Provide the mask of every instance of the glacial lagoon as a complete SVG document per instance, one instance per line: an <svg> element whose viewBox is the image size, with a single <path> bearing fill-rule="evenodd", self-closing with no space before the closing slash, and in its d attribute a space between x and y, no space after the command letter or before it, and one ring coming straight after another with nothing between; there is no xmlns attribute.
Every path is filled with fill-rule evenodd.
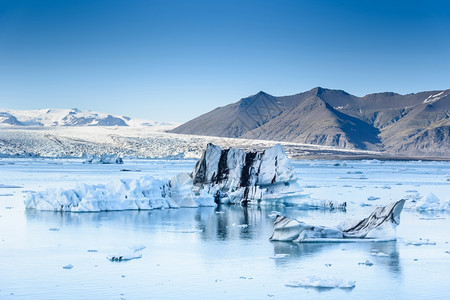
<svg viewBox="0 0 450 300"><path fill-rule="evenodd" d="M400 299L441 299L450 297L448 286L448 270L450 266L450 213L442 211L419 212L412 209L404 209L397 231L397 241L374 243L328 243L306 244L268 241L272 233L274 215L282 214L311 224L333 226L346 219L356 219L367 216L374 207L405 198L410 205L432 193L443 202L450 200L450 162L392 161L341 161L309 160L292 162L301 185L313 198L347 202L347 210L303 210L295 207L251 205L247 207L223 205L216 208L212 207L90 213L65 213L25 210L23 202L26 193L52 187L71 187L78 183L106 183L118 178L137 178L146 175L167 179L180 172L190 172L195 164L195 160L126 160L124 165L86 165L75 159L24 159L2 158L0 164L0 299L272 299L292 299L296 298L319 299L361 299L371 295L375 298ZM312 276L356 282L354 288L292 287L292 283ZM136 251L140 258L123 261L110 261L107 256Z"/></svg>

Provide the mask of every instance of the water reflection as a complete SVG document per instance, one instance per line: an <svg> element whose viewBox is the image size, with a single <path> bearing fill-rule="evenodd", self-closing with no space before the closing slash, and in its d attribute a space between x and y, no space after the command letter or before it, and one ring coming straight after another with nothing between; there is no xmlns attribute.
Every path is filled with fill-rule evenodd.
<svg viewBox="0 0 450 300"><path fill-rule="evenodd" d="M395 274L400 274L401 272L400 256L397 243L396 241L391 241L387 242L382 242L344 243L304 243L282 242L272 242L274 249L274 255L290 254L286 258L274 260L277 265L282 265L305 259L317 258L321 253L341 251L356 251L363 254L372 261L375 261L378 266L386 267L389 272Z"/></svg>
<svg viewBox="0 0 450 300"><path fill-rule="evenodd" d="M335 253L344 249L361 253L379 266L384 266L392 273L401 274L400 256L396 242L360 243L308 243L272 242L268 241L273 231L273 220L269 215L273 208L251 206L247 207L222 205L216 208L209 207L143 211L125 211L90 213L75 213L45 212L26 210L26 217L29 224L41 223L49 228L56 227L60 228L67 227L88 227L97 228L102 227L111 228L119 234L126 234L126 230L143 231L151 233L164 232L170 232L178 238L184 239L180 234L192 233L194 238L208 245L203 246L209 248L208 244L215 241L226 242L237 240L252 241L259 245L273 246L274 255L281 254L290 254L284 259L274 259L275 264L280 266L307 259L314 259L322 254ZM314 216L323 215L328 216L323 211L307 213ZM383 252L388 256L371 256L373 252ZM278 208L285 214L284 208ZM328 213L329 218L334 213Z"/></svg>

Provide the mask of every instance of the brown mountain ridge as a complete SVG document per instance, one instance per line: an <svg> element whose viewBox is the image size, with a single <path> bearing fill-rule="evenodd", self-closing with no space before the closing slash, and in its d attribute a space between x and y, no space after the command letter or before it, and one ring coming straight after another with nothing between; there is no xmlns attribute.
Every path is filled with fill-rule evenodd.
<svg viewBox="0 0 450 300"><path fill-rule="evenodd" d="M178 133L238 138L257 139L323 145L351 149L383 151L390 154L413 156L426 156L449 157L450 135L450 90L432 91L403 95L390 92L370 94L362 97L358 97L341 90L334 90L318 87L309 91L289 96L277 97L261 92L228 105L213 110L181 125L170 132Z"/></svg>

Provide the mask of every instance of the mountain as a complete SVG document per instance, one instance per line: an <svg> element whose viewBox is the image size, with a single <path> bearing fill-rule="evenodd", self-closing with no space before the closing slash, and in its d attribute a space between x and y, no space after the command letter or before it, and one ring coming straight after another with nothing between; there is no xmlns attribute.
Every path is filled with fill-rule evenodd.
<svg viewBox="0 0 450 300"><path fill-rule="evenodd" d="M133 126L157 126L155 127L164 126L172 127L175 123L150 121L146 120L134 119L124 116L117 116L99 112L89 111L81 111L75 108L73 109L51 109L29 110L4 110L0 109L0 125L15 126L42 126L46 127L55 126Z"/></svg>
<svg viewBox="0 0 450 300"><path fill-rule="evenodd" d="M177 133L268 140L323 145L349 149L384 151L391 154L415 156L429 156L448 157L450 145L450 90L430 91L404 95L388 92L371 94L361 97L354 96L341 90L334 90L317 87L309 91L289 96L277 97L261 92L229 105L215 109L175 128L170 132Z"/></svg>

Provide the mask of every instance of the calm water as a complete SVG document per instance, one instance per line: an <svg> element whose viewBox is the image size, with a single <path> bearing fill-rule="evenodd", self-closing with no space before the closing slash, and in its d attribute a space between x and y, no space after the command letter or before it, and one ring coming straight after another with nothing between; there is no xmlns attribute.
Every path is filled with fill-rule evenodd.
<svg viewBox="0 0 450 300"><path fill-rule="evenodd" d="M450 298L449 279L450 251L450 215L443 213L425 215L409 211L403 211L397 242L350 244L297 244L268 241L272 231L272 219L269 215L274 210L312 224L333 225L347 218L362 217L374 208L360 207L359 202L367 202L367 196L381 197L376 202L385 202L414 193L426 194L431 190L444 201L450 190L447 180L450 169L449 163L351 162L338 166L333 162L303 161L294 164L302 183L314 197L349 201L349 211L304 211L293 208L224 206L213 208L87 213L80 214L25 211L22 202L24 191L58 185L70 186L78 182L94 183L106 182L119 177L133 178L149 174L160 177L169 177L179 171L191 171L194 161L134 161L122 166L85 166L76 161L47 161L1 160L0 165L0 217L0 299L258 299L337 298L354 299L446 299ZM295 281L311 275L328 276L357 281L354 289L293 288L285 286L289 281ZM105 257L136 245L144 245L141 258L123 262L111 262ZM437 244L417 246L407 245L406 240L429 239ZM373 249L386 253L386 257L371 256ZM120 172L121 168L130 168L141 172ZM290 254L286 258L272 259L277 254ZM369 259L374 266L359 265ZM74 265L72 269L63 269L68 264ZM357 177L363 175L366 179L348 179Z"/></svg>

